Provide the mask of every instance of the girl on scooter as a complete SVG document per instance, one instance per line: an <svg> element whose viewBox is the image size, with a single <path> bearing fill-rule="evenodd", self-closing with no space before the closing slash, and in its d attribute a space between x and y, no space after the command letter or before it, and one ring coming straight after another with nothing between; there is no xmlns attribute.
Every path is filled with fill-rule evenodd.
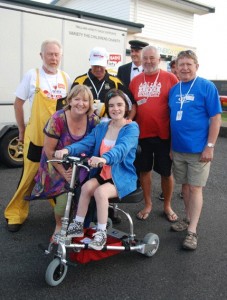
<svg viewBox="0 0 227 300"><path fill-rule="evenodd" d="M109 120L99 124L81 141L73 144L55 152L55 157L61 159L64 155L77 156L83 153L90 157L89 164L92 168L90 174L91 178L82 187L77 212L73 222L69 225L67 233L68 237L83 237L84 233L83 229L85 216L87 212L91 197L94 196L97 208L97 220L98 218L97 230L94 234L94 238L89 244L89 248L97 250L101 250L106 243L107 237L106 227L107 223L109 198L117 197L122 198L129 194L137 189L137 177L134 162L136 155L136 151L138 143L139 129L137 123L127 118L132 105L128 97L121 90L112 89L107 93L105 101L105 107ZM99 168L101 164L102 168Z"/></svg>

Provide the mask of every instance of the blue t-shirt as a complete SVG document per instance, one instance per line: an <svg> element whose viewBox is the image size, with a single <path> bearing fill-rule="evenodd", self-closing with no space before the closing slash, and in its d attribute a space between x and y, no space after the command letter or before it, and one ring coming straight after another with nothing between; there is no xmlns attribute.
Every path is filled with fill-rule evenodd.
<svg viewBox="0 0 227 300"><path fill-rule="evenodd" d="M172 146L172 151L187 153L201 153L207 143L209 128L210 118L222 112L221 105L217 89L213 83L201 77L197 77L193 85L193 80L186 82L182 82L177 84L170 90L169 95L170 119ZM181 96L183 100L181 104Z"/></svg>

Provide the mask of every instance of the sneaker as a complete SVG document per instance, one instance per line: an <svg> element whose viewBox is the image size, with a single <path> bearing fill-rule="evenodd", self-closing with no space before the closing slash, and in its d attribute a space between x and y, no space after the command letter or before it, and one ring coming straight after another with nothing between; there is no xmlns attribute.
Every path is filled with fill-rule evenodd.
<svg viewBox="0 0 227 300"><path fill-rule="evenodd" d="M185 239L183 243L183 248L186 249L191 250L195 250L197 248L198 240L198 235L195 233L188 231L188 232Z"/></svg>
<svg viewBox="0 0 227 300"><path fill-rule="evenodd" d="M83 227L83 223L81 222L73 221L75 222L71 223L70 224L67 231L67 237L83 237L84 235Z"/></svg>
<svg viewBox="0 0 227 300"><path fill-rule="evenodd" d="M171 225L171 229L174 231L179 232L183 231L187 229L189 224L190 223L188 219L184 218L185 219L179 219L178 221Z"/></svg>
<svg viewBox="0 0 227 300"><path fill-rule="evenodd" d="M158 197L159 200L164 201L164 197L163 193L160 193L160 195Z"/></svg>
<svg viewBox="0 0 227 300"><path fill-rule="evenodd" d="M106 243L107 238L107 234L106 230L102 231L104 230L98 230L97 232L93 234L94 238L89 244L89 248L91 248L97 250L101 250Z"/></svg>

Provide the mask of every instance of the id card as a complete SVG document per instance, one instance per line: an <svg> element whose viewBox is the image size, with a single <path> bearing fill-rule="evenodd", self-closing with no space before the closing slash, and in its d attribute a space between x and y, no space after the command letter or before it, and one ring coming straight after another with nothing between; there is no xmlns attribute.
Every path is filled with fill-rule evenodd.
<svg viewBox="0 0 227 300"><path fill-rule="evenodd" d="M137 101L137 105L141 105L146 103L147 101L147 99L145 98L142 99Z"/></svg>
<svg viewBox="0 0 227 300"><path fill-rule="evenodd" d="M177 121L182 120L183 111L177 111L176 120Z"/></svg>
<svg viewBox="0 0 227 300"><path fill-rule="evenodd" d="M194 95L186 95L186 100L190 101L194 101Z"/></svg>

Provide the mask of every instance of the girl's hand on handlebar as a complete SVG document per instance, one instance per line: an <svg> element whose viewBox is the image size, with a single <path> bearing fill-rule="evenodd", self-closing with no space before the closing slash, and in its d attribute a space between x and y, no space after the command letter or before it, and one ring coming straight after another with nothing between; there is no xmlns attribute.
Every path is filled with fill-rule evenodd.
<svg viewBox="0 0 227 300"><path fill-rule="evenodd" d="M101 167L106 164L106 159L105 159L101 157L92 156L88 161L88 164L92 167L94 168Z"/></svg>
<svg viewBox="0 0 227 300"><path fill-rule="evenodd" d="M58 159L62 159L64 155L68 155L68 149L63 149L61 150L56 150L54 153L54 157Z"/></svg>

